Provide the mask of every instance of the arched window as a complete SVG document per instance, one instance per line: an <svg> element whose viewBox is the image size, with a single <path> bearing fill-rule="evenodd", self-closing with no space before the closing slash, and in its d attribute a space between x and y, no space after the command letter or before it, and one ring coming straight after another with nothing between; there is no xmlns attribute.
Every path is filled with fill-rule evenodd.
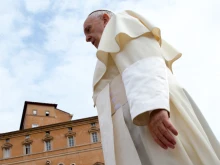
<svg viewBox="0 0 220 165"><path fill-rule="evenodd" d="M99 142L99 138L98 133L100 129L97 127L95 123L91 123L91 128L87 131L89 132L91 137L91 141L92 143L96 143Z"/></svg>
<svg viewBox="0 0 220 165"><path fill-rule="evenodd" d="M2 147L3 151L3 158L8 158L12 155L10 155L11 153L11 149L13 145L10 143L10 139L7 138L5 143Z"/></svg>
<svg viewBox="0 0 220 165"><path fill-rule="evenodd" d="M52 142L53 138L50 134L50 131L46 131L46 132L45 136L43 140L45 145L45 151L49 151L52 150Z"/></svg>
<svg viewBox="0 0 220 165"><path fill-rule="evenodd" d="M74 132L72 131L72 127L68 127L68 131L65 135L66 138L67 136L67 145L68 147L72 147L75 146L75 140L76 132Z"/></svg>
<svg viewBox="0 0 220 165"><path fill-rule="evenodd" d="M30 135L26 135L24 141L22 142L23 146L23 151L25 156L26 155L31 154L31 149L32 145L31 145L33 141L33 140L30 139Z"/></svg>

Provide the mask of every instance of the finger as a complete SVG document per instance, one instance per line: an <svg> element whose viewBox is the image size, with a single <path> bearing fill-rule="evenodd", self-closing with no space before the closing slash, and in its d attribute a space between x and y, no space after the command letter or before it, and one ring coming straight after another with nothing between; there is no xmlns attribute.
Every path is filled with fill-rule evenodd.
<svg viewBox="0 0 220 165"><path fill-rule="evenodd" d="M164 149L165 149L169 148L161 142L156 136L153 132L152 135L152 136L155 142Z"/></svg>
<svg viewBox="0 0 220 165"><path fill-rule="evenodd" d="M173 134L177 136L178 134L178 132L175 128L170 121L171 120L164 120L163 123L167 129L171 131Z"/></svg>
<svg viewBox="0 0 220 165"><path fill-rule="evenodd" d="M155 134L160 141L165 145L168 147L172 148L173 150L175 148L173 144L167 140L165 136L163 136L163 134L159 131L159 127L158 130Z"/></svg>
<svg viewBox="0 0 220 165"><path fill-rule="evenodd" d="M167 128L162 124L160 127L158 127L159 130L164 137L173 145L177 144L176 143L175 139L174 138L172 134L171 136L171 134Z"/></svg>

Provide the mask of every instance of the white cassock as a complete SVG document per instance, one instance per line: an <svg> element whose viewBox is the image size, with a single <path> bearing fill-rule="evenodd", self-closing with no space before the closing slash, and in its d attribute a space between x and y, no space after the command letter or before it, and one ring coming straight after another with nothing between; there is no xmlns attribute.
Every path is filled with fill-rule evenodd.
<svg viewBox="0 0 220 165"><path fill-rule="evenodd" d="M98 111L104 157L106 165L220 165L220 148L218 142L200 111L188 94L179 84L172 73L172 63L182 55L173 48L161 38L160 29L153 26L142 16L132 11L124 11L113 16L107 25L102 35L97 54L98 60L94 76L94 92L93 99ZM177 143L175 149L164 150L153 140L147 126L146 126L149 121L149 113L156 109L166 109L170 114L170 120L177 130L179 134L176 138Z"/></svg>

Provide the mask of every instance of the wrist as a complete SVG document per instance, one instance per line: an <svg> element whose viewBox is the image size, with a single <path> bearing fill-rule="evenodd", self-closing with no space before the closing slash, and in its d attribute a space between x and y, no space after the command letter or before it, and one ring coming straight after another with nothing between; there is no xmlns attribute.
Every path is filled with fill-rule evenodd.
<svg viewBox="0 0 220 165"><path fill-rule="evenodd" d="M150 117L153 116L158 113L162 112L166 112L168 116L169 117L170 117L169 112L165 109L154 109L156 110L152 110L150 113Z"/></svg>

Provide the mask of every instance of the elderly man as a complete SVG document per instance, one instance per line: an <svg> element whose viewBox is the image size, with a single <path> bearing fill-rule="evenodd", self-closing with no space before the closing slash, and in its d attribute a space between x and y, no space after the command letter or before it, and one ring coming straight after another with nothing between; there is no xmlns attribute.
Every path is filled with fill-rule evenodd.
<svg viewBox="0 0 220 165"><path fill-rule="evenodd" d="M98 111L102 139L103 151L106 165L216 165L220 164L220 151L219 144L204 118L195 104L186 91L183 90L176 80L172 73L172 63L182 55L179 53L161 38L160 29L151 25L144 17L132 11L126 11L116 14L106 10L98 10L91 13L84 23L84 32L86 37L86 41L91 43L98 49L96 54L98 59L93 81L94 92L93 99Z"/></svg>

